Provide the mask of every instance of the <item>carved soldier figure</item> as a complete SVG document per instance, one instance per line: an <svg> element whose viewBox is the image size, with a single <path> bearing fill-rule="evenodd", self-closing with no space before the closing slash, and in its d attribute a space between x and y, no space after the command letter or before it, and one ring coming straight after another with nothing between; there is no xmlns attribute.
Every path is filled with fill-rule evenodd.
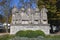
<svg viewBox="0 0 60 40"><path fill-rule="evenodd" d="M41 14L41 22L44 24L48 24L47 15L48 10L45 8L45 5L42 5Z"/></svg>

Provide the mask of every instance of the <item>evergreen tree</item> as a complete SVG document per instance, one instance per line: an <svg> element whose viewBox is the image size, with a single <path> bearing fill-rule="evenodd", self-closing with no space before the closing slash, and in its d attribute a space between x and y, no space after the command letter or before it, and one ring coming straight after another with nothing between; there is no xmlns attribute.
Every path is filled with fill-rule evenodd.
<svg viewBox="0 0 60 40"><path fill-rule="evenodd" d="M48 10L49 11L47 15L48 15L48 17L49 23L53 24L56 24L59 19L60 21L60 11L58 11L60 7L58 7L60 6L56 4L60 4L56 1L58 0L38 0L37 4L40 10L43 4L44 4ZM54 23L52 23L52 22L53 22Z"/></svg>

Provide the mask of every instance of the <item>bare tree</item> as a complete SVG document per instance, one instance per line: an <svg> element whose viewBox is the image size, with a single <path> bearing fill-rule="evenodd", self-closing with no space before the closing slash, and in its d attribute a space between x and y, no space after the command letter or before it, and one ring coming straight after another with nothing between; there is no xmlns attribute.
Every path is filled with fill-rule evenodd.
<svg viewBox="0 0 60 40"><path fill-rule="evenodd" d="M4 12L5 13L6 23L7 23L6 28L6 33L8 33L8 17L9 9L9 5L11 0L2 0L2 2L0 2L0 5L4 7L3 13Z"/></svg>

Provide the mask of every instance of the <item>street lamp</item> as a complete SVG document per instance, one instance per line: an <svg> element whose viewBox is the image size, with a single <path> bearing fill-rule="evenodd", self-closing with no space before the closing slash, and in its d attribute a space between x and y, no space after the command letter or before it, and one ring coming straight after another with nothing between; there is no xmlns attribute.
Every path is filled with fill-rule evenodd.
<svg viewBox="0 0 60 40"><path fill-rule="evenodd" d="M8 33L8 27L7 23L5 23L3 24L6 30L6 33Z"/></svg>

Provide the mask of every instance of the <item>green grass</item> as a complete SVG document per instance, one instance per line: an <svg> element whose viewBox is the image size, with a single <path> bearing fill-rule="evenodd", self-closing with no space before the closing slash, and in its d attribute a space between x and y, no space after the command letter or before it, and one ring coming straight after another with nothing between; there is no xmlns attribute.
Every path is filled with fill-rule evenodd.
<svg viewBox="0 0 60 40"><path fill-rule="evenodd" d="M42 36L43 37L47 40L60 40L60 35L53 35L55 36L49 35L45 35L44 32L43 32L39 30L34 31L30 30L25 30L27 31L20 31L18 32L14 35L6 35L0 36L0 40L7 40L17 37L22 37L33 38L37 38L38 36Z"/></svg>
<svg viewBox="0 0 60 40"><path fill-rule="evenodd" d="M1 37L0 35L0 40L8 40L16 36L12 35L2 35Z"/></svg>

